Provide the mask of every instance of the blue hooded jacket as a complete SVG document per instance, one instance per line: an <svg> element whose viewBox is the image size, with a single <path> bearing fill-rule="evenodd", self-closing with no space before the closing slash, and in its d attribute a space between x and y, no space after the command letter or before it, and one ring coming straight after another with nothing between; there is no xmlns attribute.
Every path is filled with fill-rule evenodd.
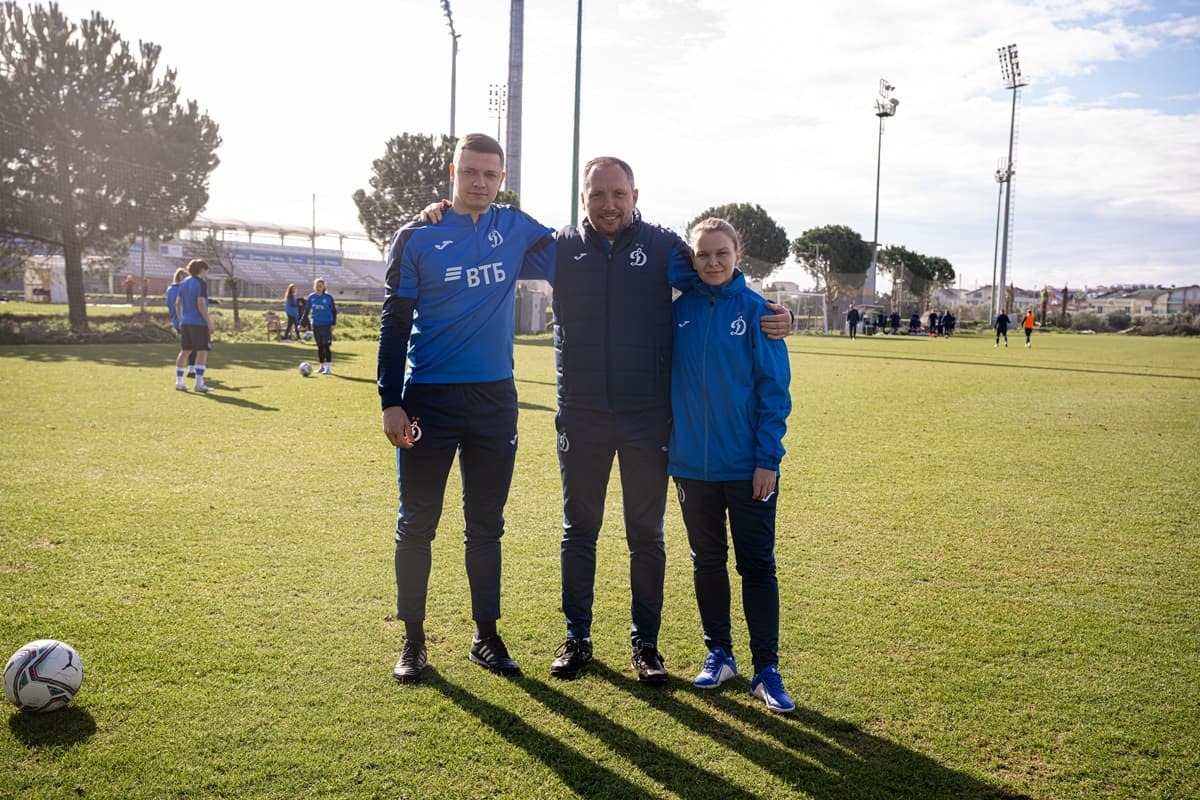
<svg viewBox="0 0 1200 800"><path fill-rule="evenodd" d="M790 366L785 342L768 340L758 321L764 313L765 300L747 287L743 273L737 271L727 285L714 288L701 283L688 290L674 304L674 348L672 366L672 401L673 421L669 458L670 476L709 481L751 480L757 467L777 470L785 451L782 442L790 409Z"/></svg>

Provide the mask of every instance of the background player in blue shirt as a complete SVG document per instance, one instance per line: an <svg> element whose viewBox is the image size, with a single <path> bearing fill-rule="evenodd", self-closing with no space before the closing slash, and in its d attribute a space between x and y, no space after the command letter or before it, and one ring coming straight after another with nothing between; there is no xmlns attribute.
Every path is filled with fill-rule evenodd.
<svg viewBox="0 0 1200 800"><path fill-rule="evenodd" d="M392 675L400 682L417 682L427 662L424 625L433 540L442 511L447 475L457 454L461 473L465 527L465 559L475 631L469 653L470 660L498 674L513 675L521 673L499 635L503 511L510 487L517 446L517 396L512 374L516 279L527 254L550 246L552 232L516 208L492 205L504 177L503 149L485 134L468 134L458 142L450 172L454 185L452 207L439 225L409 223L396 234L390 247L379 342L378 379L384 434L395 447L400 500L394 556L397 591L397 617L405 623L405 642Z"/></svg>
<svg viewBox="0 0 1200 800"><path fill-rule="evenodd" d="M165 299L169 314L172 327L178 336L180 332L180 322L176 305L180 285L188 274L185 268L180 268L175 271L172 284L167 289L165 293ZM194 377L195 351L189 355L187 373L187 377Z"/></svg>
<svg viewBox="0 0 1200 800"><path fill-rule="evenodd" d="M176 300L176 312L180 323L181 337L181 349L176 362L176 390L186 391L184 383L184 370L190 356L195 355L195 391L204 393L210 391L204 381L207 357L211 344L211 321L208 310L208 289L204 278L210 269L208 263L201 259L193 259L187 265L188 278L181 282Z"/></svg>
<svg viewBox="0 0 1200 800"><path fill-rule="evenodd" d="M332 375L332 355L331 350L332 330L336 325L337 311L334 299L326 290L326 284L323 278L315 278L313 285L314 291L308 297L306 314L308 314L318 350L318 359L320 363L319 373Z"/></svg>

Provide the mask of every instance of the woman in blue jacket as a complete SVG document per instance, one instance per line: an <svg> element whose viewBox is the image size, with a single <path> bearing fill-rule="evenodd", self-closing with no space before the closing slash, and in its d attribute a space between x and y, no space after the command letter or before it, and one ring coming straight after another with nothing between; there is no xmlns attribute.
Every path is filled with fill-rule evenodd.
<svg viewBox="0 0 1200 800"><path fill-rule="evenodd" d="M726 515L734 549L754 670L750 690L774 712L791 712L795 706L778 672L779 597L774 554L778 470L784 451L782 442L791 405L789 390L790 369L785 342L768 340L755 321L764 314L765 300L748 288L738 265L741 238L728 222L710 217L693 227L690 238L695 253L694 266L702 282L682 295L674 304L674 346L672 366L673 427L670 445L669 472L674 478L691 549L695 588L708 654L694 684L701 688L714 688L738 674L730 633L730 583L727 566Z"/></svg>
<svg viewBox="0 0 1200 800"><path fill-rule="evenodd" d="M295 330L298 342L301 338L299 326L300 314L299 306L297 301L295 284L288 284L285 294L285 313L287 322L283 339L288 340L293 329Z"/></svg>

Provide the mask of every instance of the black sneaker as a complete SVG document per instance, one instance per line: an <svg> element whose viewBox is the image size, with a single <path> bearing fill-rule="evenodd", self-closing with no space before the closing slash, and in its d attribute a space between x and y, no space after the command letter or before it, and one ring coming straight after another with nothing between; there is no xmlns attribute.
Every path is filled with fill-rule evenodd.
<svg viewBox="0 0 1200 800"><path fill-rule="evenodd" d="M397 681L403 683L415 683L420 681L423 670L427 663L427 650L425 644L411 641L406 638L403 645L401 656L395 666L392 674Z"/></svg>
<svg viewBox="0 0 1200 800"><path fill-rule="evenodd" d="M510 656L499 634L481 639L474 639L469 654L469 659L473 662L482 666L497 674L509 676L514 676L522 674L520 668Z"/></svg>
<svg viewBox="0 0 1200 800"><path fill-rule="evenodd" d="M556 652L556 658L551 665L550 672L553 677L570 680L576 678L585 669L592 659L593 651L591 642L585 639L567 638Z"/></svg>
<svg viewBox="0 0 1200 800"><path fill-rule="evenodd" d="M663 660L654 645L641 643L635 646L631 659L631 665L637 674L639 682L650 685L658 685L665 684L668 679L668 674L663 664Z"/></svg>

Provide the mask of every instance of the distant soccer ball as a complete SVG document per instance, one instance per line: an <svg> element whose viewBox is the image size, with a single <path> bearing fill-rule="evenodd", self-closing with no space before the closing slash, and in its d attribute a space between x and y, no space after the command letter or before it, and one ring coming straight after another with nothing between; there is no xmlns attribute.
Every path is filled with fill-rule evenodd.
<svg viewBox="0 0 1200 800"><path fill-rule="evenodd" d="M307 377L311 375L313 371L312 365L308 362L302 362L299 366L299 371L302 376Z"/></svg>
<svg viewBox="0 0 1200 800"><path fill-rule="evenodd" d="M303 337L305 341L311 341L313 337L312 330L304 332Z"/></svg>
<svg viewBox="0 0 1200 800"><path fill-rule="evenodd" d="M4 691L8 700L22 709L39 713L48 712L65 707L79 690L83 676L83 664L77 651L61 641L45 639L31 642L21 648L8 660L4 672Z"/></svg>

